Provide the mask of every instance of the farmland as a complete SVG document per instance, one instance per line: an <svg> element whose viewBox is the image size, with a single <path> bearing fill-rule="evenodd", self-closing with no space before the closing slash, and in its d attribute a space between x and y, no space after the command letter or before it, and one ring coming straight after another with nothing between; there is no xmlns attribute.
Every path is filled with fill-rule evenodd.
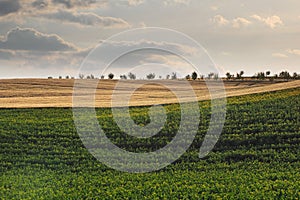
<svg viewBox="0 0 300 200"><path fill-rule="evenodd" d="M49 107L72 107L72 97L74 82L74 80L56 79L9 79L5 80L0 80L0 108L26 108ZM178 103L175 95L163 86L167 83L170 87L171 90L186 91L187 89L182 80L155 80L156 85L146 80L126 80L124 87L125 92L139 84L146 84L135 91L131 99L130 104L132 106L142 106L156 104L161 104ZM257 80L253 81L245 80L241 81L238 80L234 81L224 81L227 97L258 93L300 87L300 80L290 81L291 82L273 81L261 81ZM111 107L111 97L117 83L117 80L99 80L99 82L96 93L96 99L95 103L97 107ZM199 101L211 99L210 98L209 92L204 81L189 81ZM191 92L184 97L189 101Z"/></svg>
<svg viewBox="0 0 300 200"><path fill-rule="evenodd" d="M142 174L135 174L119 172L109 168L97 161L84 147L76 131L73 120L71 108L1 108L0 113L0 149L1 153L0 170L1 175L0 184L0 197L4 199L93 199L97 198L102 199L215 199L219 198L244 199L275 199L299 199L300 195L300 129L299 125L300 117L300 87L295 87L290 89L238 96L228 98L226 122L221 137L213 150L206 158L198 159L199 148L207 129L210 116L209 100L199 101L199 105L201 112L201 118L197 135L189 150L176 162L161 170L155 172ZM180 118L179 105L175 104L164 105L167 112L167 122L159 134L154 139L139 139L129 138L120 131L114 122L109 108L97 108L97 115L100 123L111 140L122 148L131 151L152 151L168 143L173 138L177 131ZM139 124L147 124L149 120L148 107L134 107L130 110L135 114L131 117Z"/></svg>

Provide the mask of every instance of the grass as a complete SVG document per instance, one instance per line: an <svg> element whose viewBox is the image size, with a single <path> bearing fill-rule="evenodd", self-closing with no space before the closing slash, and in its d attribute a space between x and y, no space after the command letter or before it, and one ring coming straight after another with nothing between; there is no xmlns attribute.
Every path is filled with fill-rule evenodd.
<svg viewBox="0 0 300 200"><path fill-rule="evenodd" d="M197 199L201 198L206 199L300 199L300 193L300 145L300 130L299 126L300 116L300 88L228 98L228 102L226 122L220 139L212 152L202 160L198 158L199 149L205 133L210 115L209 101L200 101L199 105L201 109L201 120L198 133L191 147L179 160L160 171L142 174L135 174L119 172L109 168L94 159L84 147L76 132L73 122L71 109L67 108L6 109L0 109L0 149L1 153L0 172L0 198L5 199ZM104 108L98 108L97 113L101 124L106 126L106 134L117 144L128 150L145 151L153 150L155 145L146 145L156 140L144 140L128 138L114 124L110 109ZM168 120L164 129L159 135L161 146L171 140L176 131L176 124L180 118L177 104L165 105L168 115ZM150 120L147 114L148 107L132 107L133 119L138 123L146 123Z"/></svg>

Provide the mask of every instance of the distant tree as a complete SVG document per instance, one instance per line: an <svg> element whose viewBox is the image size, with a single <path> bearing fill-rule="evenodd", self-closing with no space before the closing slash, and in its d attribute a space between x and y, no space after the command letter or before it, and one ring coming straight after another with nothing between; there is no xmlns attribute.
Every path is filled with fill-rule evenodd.
<svg viewBox="0 0 300 200"><path fill-rule="evenodd" d="M64 78L69 79L70 79L70 77L68 75Z"/></svg>
<svg viewBox="0 0 300 200"><path fill-rule="evenodd" d="M166 75L166 78L167 80L170 79L170 75L168 75L170 74Z"/></svg>
<svg viewBox="0 0 300 200"><path fill-rule="evenodd" d="M127 80L127 76L125 75L120 75L120 79Z"/></svg>
<svg viewBox="0 0 300 200"><path fill-rule="evenodd" d="M48 79L53 79L53 77L49 76Z"/></svg>
<svg viewBox="0 0 300 200"><path fill-rule="evenodd" d="M151 80L155 78L155 74L153 73L149 73L151 74L146 75L146 78L149 80Z"/></svg>
<svg viewBox="0 0 300 200"><path fill-rule="evenodd" d="M200 75L200 79L203 80L205 78L204 75Z"/></svg>
<svg viewBox="0 0 300 200"><path fill-rule="evenodd" d="M92 73L90 76L91 79L95 79L95 77Z"/></svg>
<svg viewBox="0 0 300 200"><path fill-rule="evenodd" d="M111 72L108 76L109 79L113 79L114 78L114 74L112 73Z"/></svg>
<svg viewBox="0 0 300 200"><path fill-rule="evenodd" d="M83 74L79 74L79 78L82 79L84 79L85 75Z"/></svg>
<svg viewBox="0 0 300 200"><path fill-rule="evenodd" d="M100 78L103 79L106 77L103 75L101 75Z"/></svg>
<svg viewBox="0 0 300 200"><path fill-rule="evenodd" d="M160 74L159 79L162 79L162 76Z"/></svg>
<svg viewBox="0 0 300 200"><path fill-rule="evenodd" d="M59 79L62 79L62 76L59 76Z"/></svg>
<svg viewBox="0 0 300 200"><path fill-rule="evenodd" d="M188 76L187 74L185 78L188 80L192 79L191 78L191 77L188 73Z"/></svg>
<svg viewBox="0 0 300 200"><path fill-rule="evenodd" d="M269 71L268 71L266 72L266 76L268 76L272 73Z"/></svg>
<svg viewBox="0 0 300 200"><path fill-rule="evenodd" d="M195 80L197 79L198 75L195 71L192 73L192 79Z"/></svg>
<svg viewBox="0 0 300 200"><path fill-rule="evenodd" d="M293 74L293 79L295 79L295 80L300 78L300 74L297 74L295 71Z"/></svg>
<svg viewBox="0 0 300 200"><path fill-rule="evenodd" d="M210 73L209 73L207 77L208 79L212 79L214 75L214 73L212 72Z"/></svg>
<svg viewBox="0 0 300 200"><path fill-rule="evenodd" d="M88 75L87 74L86 79L91 79L91 77L92 76Z"/></svg>
<svg viewBox="0 0 300 200"><path fill-rule="evenodd" d="M177 78L177 74L174 72L173 71L171 78L172 80L176 80Z"/></svg>
<svg viewBox="0 0 300 200"><path fill-rule="evenodd" d="M288 81L291 77L292 76L288 73L290 72L284 71L282 71L279 75L279 77L287 80Z"/></svg>
<svg viewBox="0 0 300 200"><path fill-rule="evenodd" d="M240 71L240 73L236 73L236 79L243 79L242 75L243 76L244 75L244 71Z"/></svg>
<svg viewBox="0 0 300 200"><path fill-rule="evenodd" d="M218 80L219 79L219 75L216 73L214 73L213 78L214 80Z"/></svg>
<svg viewBox="0 0 300 200"><path fill-rule="evenodd" d="M256 78L260 80L264 80L266 77L264 72L259 72L256 74Z"/></svg>
<svg viewBox="0 0 300 200"><path fill-rule="evenodd" d="M128 75L129 79L134 80L136 79L136 75L130 72Z"/></svg>
<svg viewBox="0 0 300 200"><path fill-rule="evenodd" d="M226 79L229 80L233 77L232 76L228 71L226 74Z"/></svg>

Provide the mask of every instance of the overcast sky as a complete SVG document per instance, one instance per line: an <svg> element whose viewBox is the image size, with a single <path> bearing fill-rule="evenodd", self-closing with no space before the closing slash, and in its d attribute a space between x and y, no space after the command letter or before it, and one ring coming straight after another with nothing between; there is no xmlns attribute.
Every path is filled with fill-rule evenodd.
<svg viewBox="0 0 300 200"><path fill-rule="evenodd" d="M21 77L43 77L64 75L78 76L79 67L89 52L101 42L115 34L135 28L150 27L159 27L173 29L187 35L197 41L207 52L215 64L225 72L235 73L244 70L246 75L252 75L256 72L270 70L273 74L285 70L300 73L300 0L254 0L250 1L232 0L124 0L117 1L99 0L0 0L0 78ZM175 71L179 70L182 74L188 73L190 69L178 57L169 54L149 51L145 53L140 52L119 60L111 71L117 75L130 71L132 60L140 64L146 64L152 62L170 65L170 72L164 71L160 72L155 69L157 75L171 72L173 66ZM111 51L122 46L141 46L150 43L159 47L163 45L172 46L181 50L187 50L186 54L192 54L189 47L167 42L157 43L140 39L133 43L125 40L110 44L107 51ZM178 70L179 66L184 69ZM122 64L123 70L120 70Z"/></svg>

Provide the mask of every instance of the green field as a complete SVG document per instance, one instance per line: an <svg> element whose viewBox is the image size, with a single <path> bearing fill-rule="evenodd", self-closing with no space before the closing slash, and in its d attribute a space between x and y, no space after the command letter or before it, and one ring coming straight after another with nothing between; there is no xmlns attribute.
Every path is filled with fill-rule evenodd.
<svg viewBox="0 0 300 200"><path fill-rule="evenodd" d="M96 160L84 147L76 131L72 116L72 109L68 108L22 109L0 109L0 148L1 154L0 171L1 175L0 184L0 199L152 199L275 199L300 199L300 88L281 91L228 98L226 122L220 139L212 152L202 160L198 158L199 148L207 129L210 115L209 101L199 102L201 110L201 120L198 133L191 147L178 161L159 171L150 173L134 174L116 171L107 167ZM167 123L158 135L150 139L136 139L121 133L113 120L110 109L97 109L100 123L104 128L109 138L123 149L139 152L156 150L169 142L176 133L180 119L179 105L165 105L168 114ZM139 108L132 108L131 113L133 118L137 124L147 124L149 119L147 106Z"/></svg>

